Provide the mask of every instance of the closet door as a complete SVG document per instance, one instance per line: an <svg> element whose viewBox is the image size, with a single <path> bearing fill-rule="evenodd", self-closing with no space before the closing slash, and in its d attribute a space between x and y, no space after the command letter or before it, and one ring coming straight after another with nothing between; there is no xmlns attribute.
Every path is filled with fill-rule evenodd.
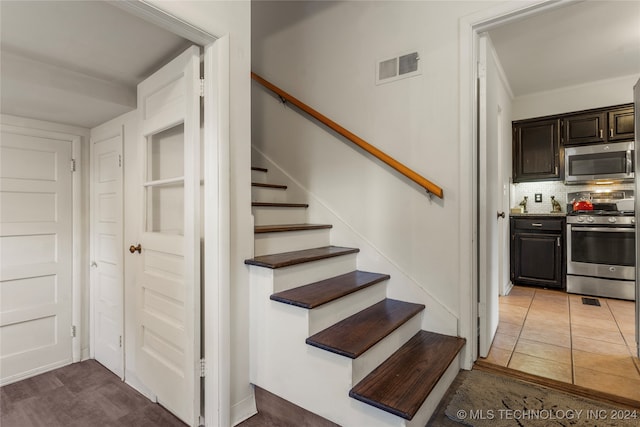
<svg viewBox="0 0 640 427"><path fill-rule="evenodd" d="M0 386L12 382L72 363L72 174L70 166L72 147L71 140L53 133L3 126L0 138L0 373Z"/></svg>
<svg viewBox="0 0 640 427"><path fill-rule="evenodd" d="M189 425L197 425L200 408L200 356L201 352L200 315L200 71L199 48L192 46L138 86L138 107L140 114L143 199L141 203L143 216L140 245L132 244L130 250L134 256L141 256L137 287L137 309L136 370L142 382L157 395L157 401Z"/></svg>

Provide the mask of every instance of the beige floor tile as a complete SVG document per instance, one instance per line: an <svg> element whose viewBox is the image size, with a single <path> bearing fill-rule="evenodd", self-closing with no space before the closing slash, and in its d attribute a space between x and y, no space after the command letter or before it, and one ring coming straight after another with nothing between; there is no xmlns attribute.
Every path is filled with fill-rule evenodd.
<svg viewBox="0 0 640 427"><path fill-rule="evenodd" d="M593 306L575 305L571 305L570 309L571 311L571 316L578 316L590 318L595 319L614 320L614 318L608 307L604 306L598 307Z"/></svg>
<svg viewBox="0 0 640 427"><path fill-rule="evenodd" d="M503 333L496 333L491 347L494 347L510 351L511 352L514 348L518 339L517 336L502 334Z"/></svg>
<svg viewBox="0 0 640 427"><path fill-rule="evenodd" d="M630 355L629 348L625 345L615 344L603 341L599 341L588 338L573 336L572 339L572 349L591 353L615 356L626 356Z"/></svg>
<svg viewBox="0 0 640 427"><path fill-rule="evenodd" d="M509 294L510 295L516 295L520 296L524 295L532 297L535 293L535 289L533 288L518 286L514 286L511 290Z"/></svg>
<svg viewBox="0 0 640 427"><path fill-rule="evenodd" d="M522 329L522 325L517 324L513 324L506 322L500 321L498 325L497 333L501 333L503 334L515 336L518 337Z"/></svg>
<svg viewBox="0 0 640 427"><path fill-rule="evenodd" d="M492 363L500 366L507 367L513 351L505 350L500 348L492 347L489 352L487 356L484 360L490 363Z"/></svg>
<svg viewBox="0 0 640 427"><path fill-rule="evenodd" d="M513 305L501 304L499 310L499 319L504 322L516 324L523 324L526 316L527 310L526 308Z"/></svg>
<svg viewBox="0 0 640 427"><path fill-rule="evenodd" d="M571 354L571 349L566 347L559 346L526 339L519 339L514 351L518 353L536 357L569 365L572 363Z"/></svg>
<svg viewBox="0 0 640 427"><path fill-rule="evenodd" d="M612 331L616 332L619 331L617 323L612 319L610 320L606 319L583 317L585 316L577 315L572 313L571 318L571 325L579 325L587 327L592 327L604 330Z"/></svg>
<svg viewBox="0 0 640 427"><path fill-rule="evenodd" d="M569 334L560 333L547 330L542 330L528 327L524 327L522 331L520 338L564 347L569 348L571 347L571 338Z"/></svg>
<svg viewBox="0 0 640 427"><path fill-rule="evenodd" d="M570 323L570 319L568 314L560 314L551 312L539 311L530 310L528 314L527 313L526 323L530 323L543 325L553 327L553 326L568 327Z"/></svg>
<svg viewBox="0 0 640 427"><path fill-rule="evenodd" d="M552 315L561 315L568 316L570 312L568 304L549 303L542 301L533 301L530 307L530 311L536 311L548 313Z"/></svg>
<svg viewBox="0 0 640 427"><path fill-rule="evenodd" d="M573 352L573 360L574 366L588 369L613 375L617 375L638 380L640 382L640 376L630 355L621 356L615 355L605 355L592 353L574 349Z"/></svg>
<svg viewBox="0 0 640 427"><path fill-rule="evenodd" d="M515 296L510 295L508 296L503 296L499 298L499 304L505 304L514 305L526 308L530 306L532 298L529 296L519 296L521 295Z"/></svg>
<svg viewBox="0 0 640 427"><path fill-rule="evenodd" d="M598 329L594 327L576 324L571 326L571 332L572 336L575 336L592 339L600 341L603 341L615 344L626 344L620 332L618 331L613 331Z"/></svg>
<svg viewBox="0 0 640 427"><path fill-rule="evenodd" d="M628 377L613 375L577 366L574 368L575 382L576 385L581 386L632 399L640 400L640 381Z"/></svg>
<svg viewBox="0 0 640 427"><path fill-rule="evenodd" d="M515 352L514 352L509 363L508 367L514 369L543 377L565 382L570 383L572 382L572 370L570 364L565 364Z"/></svg>
<svg viewBox="0 0 640 427"><path fill-rule="evenodd" d="M561 320L555 319L530 319L528 317L524 325L524 329L534 330L545 333L559 333L569 335L571 331L570 324Z"/></svg>

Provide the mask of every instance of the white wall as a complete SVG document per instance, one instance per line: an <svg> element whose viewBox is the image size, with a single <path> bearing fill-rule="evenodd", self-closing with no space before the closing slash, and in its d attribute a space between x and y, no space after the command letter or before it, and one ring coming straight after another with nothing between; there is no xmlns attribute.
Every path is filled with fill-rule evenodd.
<svg viewBox="0 0 640 427"><path fill-rule="evenodd" d="M461 2L257 2L253 4L253 70L444 188L444 200L429 200L424 191L306 118L284 107L257 86L253 93L253 144L328 206L453 313L459 312L459 210L472 208L459 200L458 69L458 26L460 17L486 7L489 3ZM420 52L422 75L379 86L374 85L375 60L415 49Z"/></svg>
<svg viewBox="0 0 640 427"><path fill-rule="evenodd" d="M518 120L550 115L603 107L633 102L633 87L640 77L640 75L632 75L623 77L598 81L580 85L574 86L522 96L515 98L513 104L513 120Z"/></svg>
<svg viewBox="0 0 640 427"><path fill-rule="evenodd" d="M251 127L250 121L251 101L250 84L251 58L251 3L247 1L169 1L151 0L155 6L217 37L229 35L230 45L230 89L231 99L229 104L230 134L230 199L229 214L231 221L230 237L231 283L224 283L219 286L229 286L231 293L231 385L230 396L232 425L256 412L252 389L249 382L249 282L248 269L244 264L244 260L253 257L253 222L251 214L250 155Z"/></svg>

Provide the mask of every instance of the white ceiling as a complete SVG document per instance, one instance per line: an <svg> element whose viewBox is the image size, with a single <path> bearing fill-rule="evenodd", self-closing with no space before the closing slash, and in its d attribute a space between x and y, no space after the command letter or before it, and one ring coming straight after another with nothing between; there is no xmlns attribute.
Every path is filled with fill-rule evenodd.
<svg viewBox="0 0 640 427"><path fill-rule="evenodd" d="M3 113L90 128L136 108L136 85L192 43L104 1L11 1L1 0L0 5L0 47L1 61L0 80L1 100L0 109Z"/></svg>
<svg viewBox="0 0 640 427"><path fill-rule="evenodd" d="M518 96L622 76L640 75L640 1L609 0L605 1L587 1L577 2L501 26L488 32L514 95Z"/></svg>
<svg viewBox="0 0 640 427"><path fill-rule="evenodd" d="M1 97L0 112L91 128L136 107L135 87L138 83L188 46L190 42L130 14L104 1L14 1L0 0L0 46L1 50L0 89ZM640 1L610 1L577 2L501 26L490 31L490 35L514 95L517 96L605 79L636 74L640 76Z"/></svg>

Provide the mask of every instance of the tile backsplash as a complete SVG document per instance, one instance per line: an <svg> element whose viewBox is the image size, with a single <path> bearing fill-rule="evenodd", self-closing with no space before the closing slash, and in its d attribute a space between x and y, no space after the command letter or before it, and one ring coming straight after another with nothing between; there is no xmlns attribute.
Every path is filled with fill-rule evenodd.
<svg viewBox="0 0 640 427"><path fill-rule="evenodd" d="M555 199L561 204L563 212L566 212L567 197L567 193L582 191L592 191L598 189L602 189L603 185L566 185L561 181L541 181L537 182L515 183L511 185L510 203L511 207L518 207L524 196L528 196L527 209L528 213L548 213L552 211L551 196L555 196ZM624 189L634 189L634 183L610 185L611 188ZM542 203L536 203L535 199L535 193L542 193Z"/></svg>

